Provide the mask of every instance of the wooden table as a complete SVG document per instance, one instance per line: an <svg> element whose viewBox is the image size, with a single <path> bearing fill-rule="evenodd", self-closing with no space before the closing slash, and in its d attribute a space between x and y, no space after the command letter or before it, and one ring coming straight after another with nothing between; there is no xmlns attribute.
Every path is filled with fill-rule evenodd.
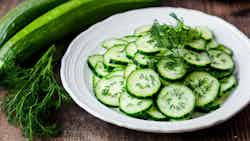
<svg viewBox="0 0 250 141"><path fill-rule="evenodd" d="M183 140L192 141L229 141L233 140L242 141L250 141L250 105L243 110L231 119L222 124L212 128L190 133L174 134L155 134L139 132L115 126L104 122L94 117L73 103L72 105L66 106L58 113L57 118L62 127L63 131L62 135L56 138L46 138L40 139L46 141L141 141L185 141ZM210 14L219 16L238 27L241 30L250 37L250 0L163 0L162 5L165 6L182 7L200 10ZM21 141L25 140L18 129L8 124L4 114L0 112L0 141ZM11 8L22 0L0 0L0 17ZM4 90L0 90L0 98L6 93Z"/></svg>

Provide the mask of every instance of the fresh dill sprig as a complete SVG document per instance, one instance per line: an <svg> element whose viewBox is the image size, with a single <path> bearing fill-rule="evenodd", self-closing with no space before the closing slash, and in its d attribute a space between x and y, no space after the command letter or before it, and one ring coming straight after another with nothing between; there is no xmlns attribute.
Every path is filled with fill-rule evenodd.
<svg viewBox="0 0 250 141"><path fill-rule="evenodd" d="M53 58L55 51L55 47L53 46L46 52L32 68L27 69L23 69L19 67L14 66L8 71L6 71L4 76L1 81L1 85L6 86L9 90L9 95L6 96L3 103L3 108L9 121L14 124L18 126L22 129L23 134L32 141L34 136L52 136L58 134L57 125L52 121L50 115L55 111L59 109L63 102L69 101L67 93L60 87L54 77L53 70Z"/></svg>
<svg viewBox="0 0 250 141"><path fill-rule="evenodd" d="M172 56L178 57L182 56L180 54L180 52L186 44L200 37L200 33L196 29L185 25L182 19L178 18L176 14L175 13L171 13L170 16L174 18L177 22L177 24L176 26L163 24L161 25L156 19L151 29L151 34L153 38L157 43L157 46L161 48L165 48L166 50L170 51Z"/></svg>

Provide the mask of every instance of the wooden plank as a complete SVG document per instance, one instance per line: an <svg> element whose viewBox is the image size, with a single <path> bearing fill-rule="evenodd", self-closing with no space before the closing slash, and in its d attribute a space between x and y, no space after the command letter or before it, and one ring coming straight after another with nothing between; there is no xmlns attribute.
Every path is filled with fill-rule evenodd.
<svg viewBox="0 0 250 141"><path fill-rule="evenodd" d="M220 125L207 129L191 133L173 134L156 134L139 132L115 126L104 122L92 116L76 105L73 104L68 106L64 106L57 115L58 121L62 127L63 132L58 138L46 138L40 139L46 141L136 141L140 140L147 141L181 141L185 140L198 141L231 141L235 140L240 141L250 141L250 106L247 107L242 111L231 119ZM235 25L246 34L250 37L250 2L240 0L236 1L230 0L169 0L163 0L162 4L163 6L182 7L200 10L210 14L219 16L231 23ZM21 141L25 140L18 129L8 124L4 114L0 111L0 141ZM10 8L15 6L15 5L22 0L0 0L0 16L4 15ZM0 90L1 99L6 92L4 90Z"/></svg>

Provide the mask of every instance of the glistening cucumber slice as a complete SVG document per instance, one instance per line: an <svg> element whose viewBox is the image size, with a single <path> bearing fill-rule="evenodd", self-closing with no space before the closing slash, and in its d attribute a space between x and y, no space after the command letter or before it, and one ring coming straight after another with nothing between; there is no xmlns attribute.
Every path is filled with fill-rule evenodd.
<svg viewBox="0 0 250 141"><path fill-rule="evenodd" d="M160 52L160 48L158 47L157 46L157 42L153 40L153 39L150 34L143 36L138 39L137 38L136 44L138 51L142 53L148 54L152 54Z"/></svg>
<svg viewBox="0 0 250 141"><path fill-rule="evenodd" d="M112 47L105 52L104 57L104 64L109 67L121 67L123 65L127 64L132 61L128 58L127 57L125 51L125 46L121 45L117 46Z"/></svg>
<svg viewBox="0 0 250 141"><path fill-rule="evenodd" d="M215 100L218 94L220 88L220 84L218 80L207 72L195 71L197 72L191 72L193 73L189 74L185 80L185 84L191 88L194 92L196 96L196 106L201 107L201 108L209 104Z"/></svg>
<svg viewBox="0 0 250 141"><path fill-rule="evenodd" d="M235 76L236 75L232 75L230 76L225 78L219 81L221 82L220 95L230 90L235 86L237 85L237 80Z"/></svg>
<svg viewBox="0 0 250 141"><path fill-rule="evenodd" d="M173 118L180 118L184 117L192 112L195 106L195 96L191 90L187 87L183 85L175 84L171 84L171 85L164 87L159 94L156 101L158 107L161 112L167 116Z"/></svg>
<svg viewBox="0 0 250 141"><path fill-rule="evenodd" d="M160 60L157 65L157 69L161 76L166 79L173 80L179 79L183 77L186 73L186 67L184 63L184 62L179 59L175 58L164 58Z"/></svg>
<svg viewBox="0 0 250 141"><path fill-rule="evenodd" d="M152 25L145 25L141 26L135 29L134 34L137 35L142 35L147 34L148 31L149 33L150 29L151 31Z"/></svg>
<svg viewBox="0 0 250 141"><path fill-rule="evenodd" d="M112 38L110 39L104 40L102 44L102 45L104 48L108 49L117 45L125 45L129 42L127 42L121 39Z"/></svg>
<svg viewBox="0 0 250 141"><path fill-rule="evenodd" d="M151 99L140 99L130 95L126 93L124 93L120 96L120 100L119 107L121 110L122 111L127 114L133 116L140 116L152 106L153 102L153 100Z"/></svg>
<svg viewBox="0 0 250 141"><path fill-rule="evenodd" d="M206 28L208 27L199 26L196 28L200 33L202 38L206 40L209 40L213 38L213 33L209 30L211 29Z"/></svg>
<svg viewBox="0 0 250 141"><path fill-rule="evenodd" d="M150 109L146 112L150 117L151 118L155 120L165 120L167 117L159 111L156 107L156 106L153 105Z"/></svg>
<svg viewBox="0 0 250 141"><path fill-rule="evenodd" d="M126 48L125 50L126 54L129 58L134 58L137 52L138 51L135 43L129 43Z"/></svg>
<svg viewBox="0 0 250 141"><path fill-rule="evenodd" d="M184 57L185 61L192 65L199 66L205 66L211 63L210 59L207 53L205 52L197 52L189 50L186 50Z"/></svg>
<svg viewBox="0 0 250 141"><path fill-rule="evenodd" d="M125 78L127 78L132 72L136 70L137 66L134 64L128 64L128 65L125 70L124 73Z"/></svg>
<svg viewBox="0 0 250 141"><path fill-rule="evenodd" d="M161 84L159 76L154 70L150 69L141 69L139 70L133 71L129 76L126 83L128 92L133 95L137 97L142 97L142 98L146 97L150 97L156 93L160 88Z"/></svg>
<svg viewBox="0 0 250 141"><path fill-rule="evenodd" d="M187 46L193 49L198 50L205 50L206 48L206 41L202 39L198 39L200 40L194 40L194 41L187 44Z"/></svg>
<svg viewBox="0 0 250 141"><path fill-rule="evenodd" d="M234 63L232 57L226 53L225 52L213 49L214 50L209 50L208 52L210 57L212 61L211 63L211 67L216 69L223 70L229 70L234 68Z"/></svg>
<svg viewBox="0 0 250 141"><path fill-rule="evenodd" d="M119 106L119 101L120 95L125 93L124 85L124 81L123 77L115 76L117 77L113 77L105 78L101 79L97 84L94 90L95 90L95 93L98 100L104 104L108 106L115 106L113 107Z"/></svg>

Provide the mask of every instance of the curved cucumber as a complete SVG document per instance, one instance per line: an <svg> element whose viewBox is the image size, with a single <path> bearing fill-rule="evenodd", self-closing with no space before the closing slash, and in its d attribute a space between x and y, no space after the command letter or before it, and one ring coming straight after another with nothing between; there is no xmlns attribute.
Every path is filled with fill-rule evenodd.
<svg viewBox="0 0 250 141"><path fill-rule="evenodd" d="M44 13L68 0L26 0L15 8L13 9L4 16L0 21L0 46L1 46L13 35L28 24L33 20Z"/></svg>
<svg viewBox="0 0 250 141"><path fill-rule="evenodd" d="M0 72L4 70L8 65L11 62L18 60L23 61L38 51L42 48L46 47L51 44L58 40L59 40L72 33L79 32L87 26L92 24L102 19L115 13L131 9L142 7L152 6L157 4L160 2L157 0L117 0L113 1L109 0L71 0L51 10L35 20L20 31L9 40L3 46L0 50Z"/></svg>

